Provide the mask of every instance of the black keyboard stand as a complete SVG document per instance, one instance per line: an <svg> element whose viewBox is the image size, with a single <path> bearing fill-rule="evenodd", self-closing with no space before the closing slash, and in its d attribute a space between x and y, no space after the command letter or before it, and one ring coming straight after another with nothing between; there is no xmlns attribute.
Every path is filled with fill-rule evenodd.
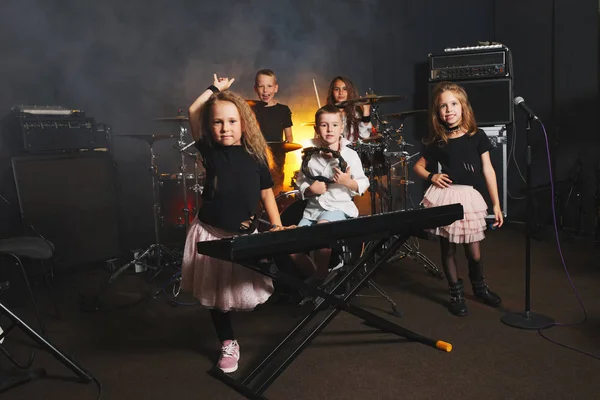
<svg viewBox="0 0 600 400"><path fill-rule="evenodd" d="M39 345L40 348L47 351L76 375L81 383L89 383L93 378L84 370L50 343L50 342L39 334L28 325L4 305L0 301L0 314L4 315L11 321L11 325L7 327L0 336L0 338L6 337L10 331L16 327L20 328L23 332ZM11 376L0 374L0 393L19 385L47 375L45 369L28 370L33 362L34 350L30 354L29 359L25 364L19 363L0 343L0 352L5 356L17 367L22 370L17 376Z"/></svg>
<svg viewBox="0 0 600 400"><path fill-rule="evenodd" d="M360 318L368 325L386 332L394 333L411 341L419 342L449 352L453 348L449 343L428 338L413 332L350 303L362 287L366 285L376 270L401 248L409 236L397 235L369 242L361 258L348 268L348 272L326 290L309 284L290 274L279 270L274 262L256 260L238 263L315 297L314 307L285 337L266 357L245 376L236 379L215 367L208 372L249 399L267 399L262 395L277 378L311 342L333 319L342 310ZM333 293L339 293L343 289L342 295Z"/></svg>

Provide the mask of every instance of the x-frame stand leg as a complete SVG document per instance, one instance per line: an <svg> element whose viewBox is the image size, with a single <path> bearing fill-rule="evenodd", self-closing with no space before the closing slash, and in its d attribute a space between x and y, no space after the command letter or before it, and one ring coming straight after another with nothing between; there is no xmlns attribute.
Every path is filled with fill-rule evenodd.
<svg viewBox="0 0 600 400"><path fill-rule="evenodd" d="M430 275L438 278L439 279L444 279L444 275L442 271L435 265L435 263L419 250L417 246L412 246L408 243L404 243L401 250L400 250L394 255L390 258L389 262L391 262L409 257L413 259L414 261L421 262L425 268L425 269Z"/></svg>
<svg viewBox="0 0 600 400"><path fill-rule="evenodd" d="M215 367L208 372L249 399L265 399L263 394L274 381L331 321L342 310L363 319L367 325L446 351L451 351L452 346L448 343L427 338L391 322L359 307L349 303L377 270L407 240L408 236L394 236L388 239L381 239L367 249L363 255L350 270L333 288L327 291L309 284L280 270L273 263L269 269L258 262L241 263L245 266L271 277L318 298L314 307L258 365L246 376L236 380ZM338 289L344 288L351 279L356 283L341 296L334 295Z"/></svg>
<svg viewBox="0 0 600 400"><path fill-rule="evenodd" d="M4 337L8 333L15 327L19 328L40 346L40 348L47 351L59 361L68 368L79 378L81 382L88 383L93 379L89 374L55 347L46 339L40 335L16 315L0 302L0 313L4 315L11 321L12 325L8 327L2 336ZM45 371L41 369L25 373L14 379L3 382L0 382L0 392L7 390L19 384L27 382L37 377L45 375ZM3 349L3 353L7 355L6 349ZM29 360L31 364L32 359Z"/></svg>

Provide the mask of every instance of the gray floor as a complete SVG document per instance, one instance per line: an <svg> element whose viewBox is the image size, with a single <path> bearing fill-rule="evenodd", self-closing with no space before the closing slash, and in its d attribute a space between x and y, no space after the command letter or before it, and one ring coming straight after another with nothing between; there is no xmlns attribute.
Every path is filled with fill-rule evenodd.
<svg viewBox="0 0 600 400"><path fill-rule="evenodd" d="M469 317L456 318L446 311L447 290L445 282L429 276L420 264L408 259L384 266L375 279L395 300L404 314L402 318L391 316L389 305L382 298L360 297L355 302L422 335L452 343L454 351L447 353L370 328L353 316L342 313L329 325L265 393L268 398L279 399L574 399L597 399L600 395L600 361L552 343L533 331L511 328L499 322L504 309L492 309L474 301L468 288ZM102 384L104 399L162 399L166 398L241 399L240 395L207 374L217 357L218 345L207 312L196 307L171 307L162 296L125 309L92 313L80 312L78 304L81 293L93 293L108 276L106 271L84 269L58 279L55 288L62 316L60 321L49 314L52 309L43 286L36 287L52 342L95 376ZM588 323L575 327L554 327L543 332L554 340L600 356L600 298L597 294L600 287L599 245L586 241L564 241L563 250L569 271L588 313ZM582 321L583 313L563 269L556 246L549 231L543 240L534 240L532 256L532 310L549 315L564 324ZM483 243L486 276L492 289L502 295L505 309L519 311L524 310L524 237L517 227L507 227L490 233ZM240 369L247 369L275 344L297 319L290 305L267 305L256 311L235 315L234 323L241 347ZM96 399L96 385L71 382L72 373L46 353L39 351L34 366L46 368L48 376L1 394L3 399ZM130 274L120 277L105 300L107 306L131 302L157 289L138 275ZM5 340L5 345L23 357L28 341L18 331ZM420 241L420 250L440 265L437 243ZM30 307L26 303L15 311L31 321ZM466 278L466 267L460 250L460 268ZM9 364L3 359L1 365L5 369ZM366 288L364 294L374 294Z"/></svg>

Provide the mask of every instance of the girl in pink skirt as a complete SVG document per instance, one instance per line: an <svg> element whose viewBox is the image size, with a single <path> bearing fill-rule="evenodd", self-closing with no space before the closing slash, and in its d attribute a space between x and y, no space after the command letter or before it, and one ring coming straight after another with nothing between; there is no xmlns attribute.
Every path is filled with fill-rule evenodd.
<svg viewBox="0 0 600 400"><path fill-rule="evenodd" d="M230 318L230 310L251 310L268 299L274 290L270 279L243 266L197 254L196 245L199 241L215 240L239 234L242 223L248 221L257 211L261 201L274 230L282 229L280 217L272 189L273 183L269 168L272 163L272 156L252 111L244 99L237 94L227 91L234 79L218 78L214 74L214 81L189 108L189 116L192 135L200 152L206 172L206 180L202 195L202 205L187 234L182 265L182 289L193 293L203 306L210 309L212 320L222 347L217 367L227 374L237 370L240 353L239 345L235 339Z"/></svg>
<svg viewBox="0 0 600 400"><path fill-rule="evenodd" d="M424 141L425 147L423 155L416 163L413 169L416 174L431 183L425 194L421 204L427 207L432 207L458 203L462 204L464 211L464 218L449 225L436 228L433 232L440 237L442 262L450 290L450 298L449 311L456 316L466 316L468 312L465 302L463 281L459 276L455 255L457 242L463 244L468 263L469 275L475 297L492 307L498 307L502 299L490 290L485 282L481 257L480 242L485 236L483 232L486 227L487 204L479 192L474 188L480 181L483 175L492 203L495 220L493 228L503 226L503 214L500 206L495 172L490 160L489 150L493 147L485 132L477 128L472 108L464 89L458 85L448 82L440 82L433 90L430 111L430 134ZM429 172L427 168L437 171L439 163L442 167L442 173Z"/></svg>

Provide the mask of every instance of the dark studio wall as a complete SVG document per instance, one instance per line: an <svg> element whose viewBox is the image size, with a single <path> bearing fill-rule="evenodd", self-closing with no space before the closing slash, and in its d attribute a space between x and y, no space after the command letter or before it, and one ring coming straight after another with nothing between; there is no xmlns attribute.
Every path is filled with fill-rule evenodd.
<svg viewBox="0 0 600 400"><path fill-rule="evenodd" d="M277 73L280 86L279 101L291 106L296 127L314 112L316 104L312 79L316 80L322 104L330 78L339 74L351 76L362 93L371 87L377 94L404 94L407 101L382 107L382 112L395 112L427 107L427 54L451 46L474 45L477 41L496 40L503 42L513 49L515 61L515 88L542 115L547 116L552 106L550 100L551 76L541 59L550 55L548 37L551 33L549 2L533 1L544 10L535 20L539 26L522 36L517 32L525 29L526 17L516 15L535 8L515 1L461 0L450 4L440 1L400 2L391 0L307 1L282 0L256 1L231 0L118 2L114 0L92 3L62 0L6 0L0 15L0 45L3 55L0 64L0 116L16 104L64 105L85 110L88 115L112 126L114 135L160 133L177 133L177 125L153 122L152 118L176 115L178 107L185 109L209 83L214 72L237 78L233 89L252 99L253 73L260 68L271 68ZM123 246L128 249L147 245L153 241L152 212L148 145L138 139L114 138L114 155L120 180ZM565 62L560 73L571 77L555 89L585 102L593 93L585 90L584 77ZM172 140L156 143L159 168L164 172L177 172L178 153ZM580 21L589 1L580 1L576 7L557 0L562 6L560 12L566 29L590 33L583 26L572 27L569 21ZM416 145L426 125L417 118L406 122L406 140ZM584 61L584 54L577 52L568 39L560 39L558 48L568 59ZM571 126L571 110L562 114L561 130ZM511 189L518 193L522 186L512 177ZM581 133L582 137L593 139L592 133ZM535 42L535 46L524 46L523 41ZM522 152L517 151L517 158L522 165Z"/></svg>
<svg viewBox="0 0 600 400"><path fill-rule="evenodd" d="M515 72L514 87L515 96L523 96L527 103L543 121L547 131L551 150L558 196L556 203L565 228L588 234L595 230L597 209L594 198L597 189L599 134L597 121L598 107L598 2L594 0L569 1L563 0L534 0L526 2L510 0L495 2L495 39L507 45L513 51ZM542 130L536 125L532 129L532 185L537 188L535 195L536 203L535 218L539 224L548 224L551 220L548 163ZM520 111L515 111L515 154L524 175L526 141L525 136L526 116ZM511 162L509 169L509 188L513 197L523 197L525 185L516 170L515 163ZM513 218L523 220L525 205L523 200L512 200L509 204ZM572 188L572 195L566 207L561 214L561 205L565 204ZM576 192L581 194L579 208Z"/></svg>

